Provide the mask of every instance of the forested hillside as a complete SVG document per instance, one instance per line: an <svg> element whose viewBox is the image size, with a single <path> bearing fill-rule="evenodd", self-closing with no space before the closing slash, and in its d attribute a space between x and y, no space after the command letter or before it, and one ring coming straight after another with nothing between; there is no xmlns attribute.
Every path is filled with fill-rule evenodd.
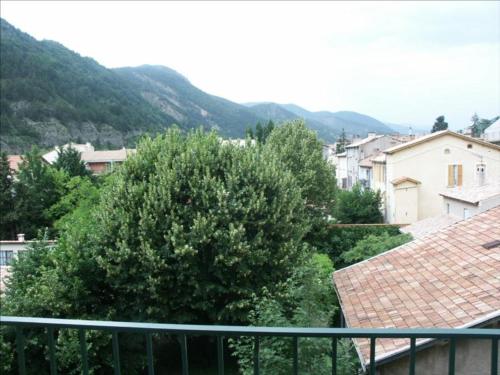
<svg viewBox="0 0 500 375"><path fill-rule="evenodd" d="M53 41L39 41L1 19L0 101L1 149L10 153L26 152L33 144L46 148L69 142L91 142L97 147L109 148L135 145L138 138L144 133L155 134L175 124L184 130L201 126L206 129L216 129L223 137L244 137L246 128L272 120L277 123L298 118L304 118L308 127L315 131L324 142L333 142L344 128L348 135L364 135L370 131L390 133L391 129L373 118L352 112L310 112L295 105L280 105L273 103L264 103L244 106L206 93L194 86L183 76L168 67L147 65L130 68L108 69L91 59L78 54Z"/></svg>

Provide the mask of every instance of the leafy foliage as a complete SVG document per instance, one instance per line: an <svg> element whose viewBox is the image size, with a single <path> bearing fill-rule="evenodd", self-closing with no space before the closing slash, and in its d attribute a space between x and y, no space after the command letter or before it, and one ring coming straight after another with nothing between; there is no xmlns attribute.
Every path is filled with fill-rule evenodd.
<svg viewBox="0 0 500 375"><path fill-rule="evenodd" d="M2 152L0 155L0 239L14 238L15 234L15 226L16 214L14 208L14 179L12 171L10 168L8 159L6 154Z"/></svg>
<svg viewBox="0 0 500 375"><path fill-rule="evenodd" d="M328 327L335 312L334 306L335 300L331 278L334 266L327 256L316 254L309 259L301 266L297 268L292 276L284 286L282 294L278 297L265 295L260 298L255 298L254 307L250 313L250 324L257 326L288 327ZM283 375L292 373L292 360L293 356L292 341L288 338L260 338L260 370L262 374ZM301 338L299 346L299 372L305 374L331 374L331 343L330 339L306 338ZM253 338L243 338L229 341L239 362L241 374L252 374L253 368L252 358L253 352ZM342 342L339 352L339 374L352 374L357 366L356 357L347 342Z"/></svg>
<svg viewBox="0 0 500 375"><path fill-rule="evenodd" d="M268 120L270 121L265 125L263 127L259 121L256 125L255 129L255 133L251 127L246 128L246 136L257 141L260 144L264 144L271 133L274 130L275 126L272 120Z"/></svg>
<svg viewBox="0 0 500 375"><path fill-rule="evenodd" d="M91 172L86 168L84 163L81 159L81 152L70 146L66 148L62 148L58 149L58 157L56 161L53 165L56 168L64 171L71 177L80 176L84 176L91 177Z"/></svg>
<svg viewBox="0 0 500 375"><path fill-rule="evenodd" d="M34 148L24 156L19 170L17 182L15 184L15 199L14 204L16 215L16 229L21 230L25 233L27 238L34 238L40 229L51 228L54 219L50 213L50 209L65 193L65 184L68 179L68 175L63 171L52 168L43 161L38 148Z"/></svg>
<svg viewBox="0 0 500 375"><path fill-rule="evenodd" d="M471 129L473 138L474 137L480 137L488 127L500 118L500 116L497 116L491 119L487 119L481 118L480 119L476 112L474 114L471 119L472 123Z"/></svg>
<svg viewBox="0 0 500 375"><path fill-rule="evenodd" d="M348 143L348 142L344 128L343 127L341 134L337 140L336 145L336 153L339 154L345 152L345 148Z"/></svg>
<svg viewBox="0 0 500 375"><path fill-rule="evenodd" d="M391 236L386 232L379 235L369 235L365 238L357 242L353 248L342 254L342 258L346 263L351 264L367 259L386 251L406 243L412 240L412 236L409 234L402 234L395 236Z"/></svg>
<svg viewBox="0 0 500 375"><path fill-rule="evenodd" d="M435 122L432 128L431 133L433 133L439 131L448 129L448 124L449 123L445 122L445 118L444 116L440 116L438 117L437 117Z"/></svg>
<svg viewBox="0 0 500 375"><path fill-rule="evenodd" d="M176 128L153 140L143 139L136 155L128 159L118 171L109 177L96 204L91 200L84 203L61 221L62 232L57 247L49 251L41 251L33 258L22 259L13 269L14 278L5 299L5 308L10 314L140 321L164 321L184 323L246 322L253 299L265 290L271 295L278 293L309 251L302 240L309 228L301 191L292 175L275 155L258 147L241 147L221 143L215 133L207 135L199 131L184 136ZM136 349L143 341L132 337L125 339L120 349L131 373L136 373L144 364L143 352ZM95 336L89 349L93 365L109 371L109 356L104 348L109 348L109 338ZM69 352L76 343L75 338L69 335L59 337L63 350ZM68 360L64 373L78 371L78 365ZM70 197L60 202L63 208L74 203ZM34 346L41 349L34 338ZM42 361L40 349L38 359Z"/></svg>
<svg viewBox="0 0 500 375"><path fill-rule="evenodd" d="M350 250L361 240L370 235L379 236L385 233L390 236L396 236L401 234L398 227L387 225L368 225L344 227L332 225L326 228L327 229L322 237L318 239L316 246L323 253L327 254L334 263L337 270L350 264L344 261L341 255Z"/></svg>
<svg viewBox="0 0 500 375"><path fill-rule="evenodd" d="M364 224L383 223L383 217L380 210L381 202L380 192L366 188L362 188L359 184L355 184L351 190L343 190L338 192L338 201L336 207L335 217L340 223L353 224Z"/></svg>

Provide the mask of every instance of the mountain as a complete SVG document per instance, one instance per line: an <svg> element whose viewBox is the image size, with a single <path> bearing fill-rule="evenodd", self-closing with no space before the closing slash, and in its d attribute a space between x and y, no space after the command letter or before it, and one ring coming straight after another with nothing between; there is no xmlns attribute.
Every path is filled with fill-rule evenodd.
<svg viewBox="0 0 500 375"><path fill-rule="evenodd" d="M17 29L4 20L0 18L0 47L1 51L0 70L0 114L1 132L0 149L12 153L23 152L35 144L46 148L71 141L80 142L88 141L108 147L120 147L133 144L140 135L146 133L155 134L175 123L184 129L201 126L218 129L223 136L243 137L245 128L262 120L244 106L207 94L190 84L186 78L166 67L146 66L134 68L108 69L89 58L83 57L58 43L50 41L39 41Z"/></svg>
<svg viewBox="0 0 500 375"><path fill-rule="evenodd" d="M415 134L425 134L429 132L431 127L428 128L430 129L426 129L422 126L419 126L399 124L389 123L384 123L395 131L403 135L406 135L410 133L410 128L411 126L412 133Z"/></svg>
<svg viewBox="0 0 500 375"><path fill-rule="evenodd" d="M320 138L327 142L332 142L340 135L340 131L334 129L323 123L310 118L307 118L289 110L283 105L267 102L269 103L246 103L247 106L258 116L266 120L266 121L271 120L278 123L280 122L298 119L303 119L308 127L316 132L319 138ZM293 107L300 108L297 105Z"/></svg>
<svg viewBox="0 0 500 375"><path fill-rule="evenodd" d="M274 113L282 115L284 113L293 114L295 118L303 118L310 127L318 132L318 136L329 142L336 138L344 129L347 135L352 135L364 136L369 132L375 132L381 134L388 134L395 131L375 118L355 112L346 111L332 112L325 111L313 112L307 110L294 104L287 104L265 103L255 104L248 104L251 109L255 109L256 113L263 117L263 112L266 108L269 116Z"/></svg>
<svg viewBox="0 0 500 375"><path fill-rule="evenodd" d="M121 68L113 70L138 92L153 106L159 109L162 113L175 119L175 124L181 124L188 129L202 125L208 129L216 129L226 136L233 137L240 137L244 136L246 128L254 125L262 119L247 108L241 105L222 98L210 95L193 86L186 78L173 70L162 66L155 66L145 65L140 67L130 68Z"/></svg>
<svg viewBox="0 0 500 375"><path fill-rule="evenodd" d="M0 18L0 121L1 127L0 150L12 153L22 153L35 144L43 148L47 148L69 142L91 142L97 147L111 148L134 145L139 136L146 133L154 135L175 124L184 130L201 126L206 129L217 129L222 136L233 137L243 137L247 127L270 120L279 122L301 118L326 142L333 142L344 128L349 135L364 135L368 132L388 133L393 131L388 127L374 118L353 112L311 112L293 104L257 103L242 105L206 93L191 84L187 78L167 67L150 65L112 69L108 69L90 58L83 57L54 41L39 41L17 29L4 20Z"/></svg>

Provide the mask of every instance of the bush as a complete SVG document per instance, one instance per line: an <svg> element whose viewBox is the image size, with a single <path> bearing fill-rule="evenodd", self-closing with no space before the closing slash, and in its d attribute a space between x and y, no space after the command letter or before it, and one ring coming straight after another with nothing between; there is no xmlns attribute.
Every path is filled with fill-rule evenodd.
<svg viewBox="0 0 500 375"><path fill-rule="evenodd" d="M412 240L412 236L409 234L402 234L394 236L391 236L386 232L379 235L369 235L365 238L357 242L355 246L350 250L342 254L342 258L346 263L351 264L367 259L406 243Z"/></svg>
<svg viewBox="0 0 500 375"><path fill-rule="evenodd" d="M338 200L336 208L335 218L341 223L354 224L364 224L383 223L383 217L380 210L381 202L380 192L371 190L366 188L362 188L359 184L353 186L352 190L341 190L338 195Z"/></svg>
<svg viewBox="0 0 500 375"><path fill-rule="evenodd" d="M255 298L255 306L250 313L250 324L257 326L288 327L329 327L337 307L331 279L333 268L332 262L324 255L316 254L297 269L284 286L282 294L278 297L265 295ZM261 374L283 375L292 373L293 344L290 338L268 337L260 339L260 348L259 357ZM304 374L331 374L331 339L299 338L299 373ZM238 361L242 374L252 374L253 368L253 338L230 339L230 344ZM356 357L347 341L342 341L339 347L339 374L352 374L356 366Z"/></svg>
<svg viewBox="0 0 500 375"><path fill-rule="evenodd" d="M397 236L401 233L398 227L387 225L371 225L349 226L338 226L332 225L327 227L325 235L321 237L316 246L323 253L328 254L330 258L334 263L336 269L340 269L348 265L342 257L342 254L350 250L355 246L357 242L365 238L370 235L375 235L377 236L386 233L391 236Z"/></svg>

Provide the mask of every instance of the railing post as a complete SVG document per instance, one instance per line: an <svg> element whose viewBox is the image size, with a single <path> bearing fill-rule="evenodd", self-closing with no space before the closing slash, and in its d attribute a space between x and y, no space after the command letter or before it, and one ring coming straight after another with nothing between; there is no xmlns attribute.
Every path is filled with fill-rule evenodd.
<svg viewBox="0 0 500 375"><path fill-rule="evenodd" d="M55 353L54 334L54 328L52 327L47 327L48 344L49 348L50 369L50 371L51 375L57 375L57 369Z"/></svg>
<svg viewBox="0 0 500 375"><path fill-rule="evenodd" d="M293 337L293 373L294 375L298 375L298 337L294 336L296 337Z"/></svg>
<svg viewBox="0 0 500 375"><path fill-rule="evenodd" d="M259 336L255 336L254 343L253 363L254 367L254 375L259 375Z"/></svg>
<svg viewBox="0 0 500 375"><path fill-rule="evenodd" d="M26 373L25 353L24 350L24 336L22 330L20 326L16 327L16 336L17 354L18 360L19 374L21 375L25 375Z"/></svg>
<svg viewBox="0 0 500 375"><path fill-rule="evenodd" d="M449 352L449 357L448 374L450 375L454 375L455 373L455 359L456 343L456 339L454 338L450 338L449 345L450 345Z"/></svg>
<svg viewBox="0 0 500 375"><path fill-rule="evenodd" d="M224 375L224 356L223 337L221 336L217 336L217 342L218 362L218 375Z"/></svg>
<svg viewBox="0 0 500 375"><path fill-rule="evenodd" d="M153 358L152 341L152 337L151 333L146 333L146 343L147 355L148 371L148 375L154 375L154 363Z"/></svg>
<svg viewBox="0 0 500 375"><path fill-rule="evenodd" d="M491 359L491 375L498 375L498 338L493 338L491 348L492 346Z"/></svg>
<svg viewBox="0 0 500 375"><path fill-rule="evenodd" d="M370 342L370 367L369 374L371 375L375 375L376 373L375 369L376 369L375 363L375 359L376 341L376 337L371 337Z"/></svg>
<svg viewBox="0 0 500 375"><path fill-rule="evenodd" d="M182 366L182 375L187 375L189 374L188 363L187 340L186 334L182 334L180 337L181 352Z"/></svg>
<svg viewBox="0 0 500 375"><path fill-rule="evenodd" d="M112 341L113 353L114 371L115 375L120 375L121 373L120 364L119 347L118 334L115 330L112 334Z"/></svg>
<svg viewBox="0 0 500 375"><path fill-rule="evenodd" d="M415 370L416 352L416 339L417 338L414 337L410 338L410 356L409 371L409 375L415 375Z"/></svg>
<svg viewBox="0 0 500 375"><path fill-rule="evenodd" d="M82 369L83 375L87 375L89 374L88 365L88 361L87 348L85 330L83 329L79 329L79 333L80 351L82 363Z"/></svg>
<svg viewBox="0 0 500 375"><path fill-rule="evenodd" d="M337 337L333 337L332 340L332 375L337 375L337 351L338 339Z"/></svg>

